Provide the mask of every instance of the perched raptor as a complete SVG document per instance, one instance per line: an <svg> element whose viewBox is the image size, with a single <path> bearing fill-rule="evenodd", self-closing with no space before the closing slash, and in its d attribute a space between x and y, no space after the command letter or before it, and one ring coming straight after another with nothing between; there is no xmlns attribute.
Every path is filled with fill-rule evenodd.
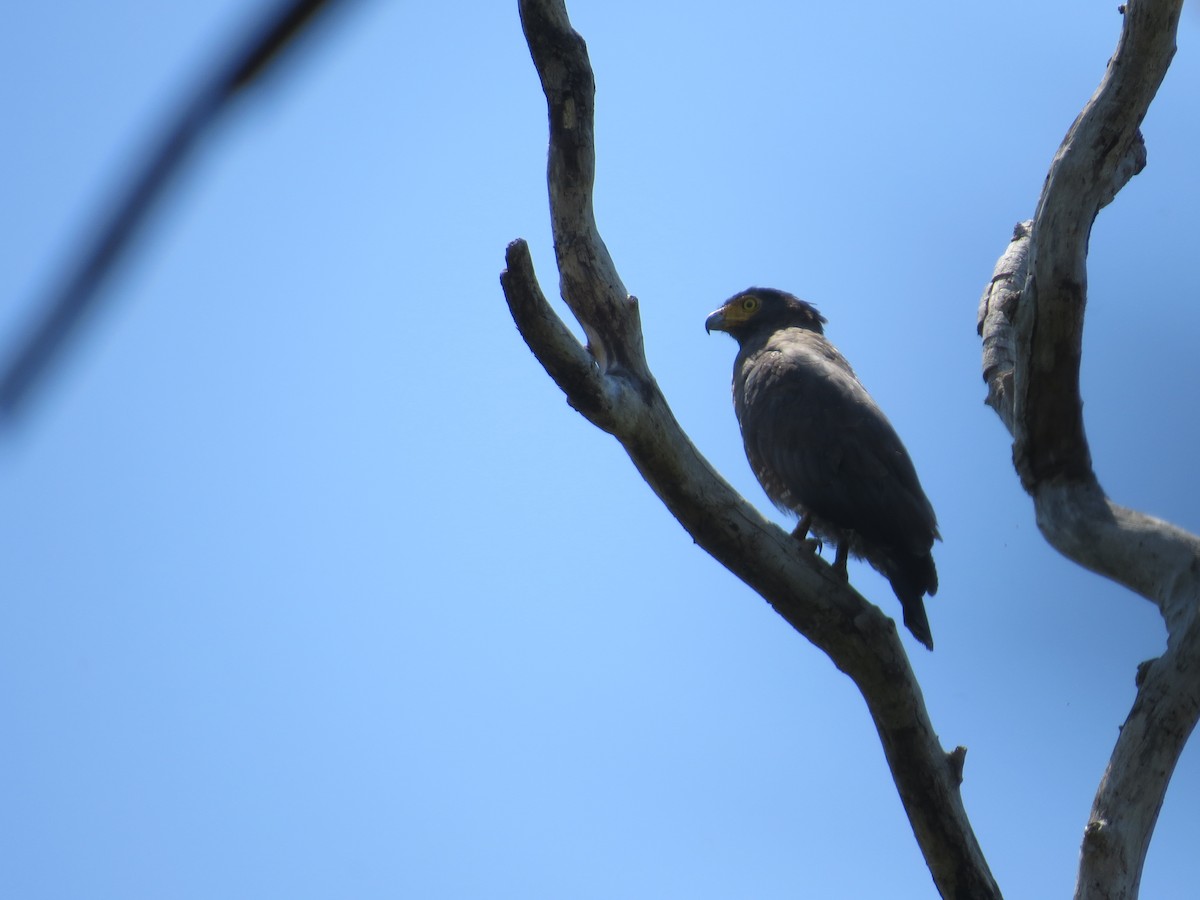
<svg viewBox="0 0 1200 900"><path fill-rule="evenodd" d="M920 642L932 650L932 638L922 597L936 593L938 580L931 549L938 532L935 514L920 484L910 457L888 420L859 381L844 356L824 337L824 317L811 305L785 292L753 287L732 297L706 319L706 331L725 331L740 344L733 373L733 400L750 465L769 498L779 507L801 516L795 534L802 541L810 531L819 539L836 545L834 568L845 577L847 554L865 559L888 579L901 603L905 625Z"/></svg>

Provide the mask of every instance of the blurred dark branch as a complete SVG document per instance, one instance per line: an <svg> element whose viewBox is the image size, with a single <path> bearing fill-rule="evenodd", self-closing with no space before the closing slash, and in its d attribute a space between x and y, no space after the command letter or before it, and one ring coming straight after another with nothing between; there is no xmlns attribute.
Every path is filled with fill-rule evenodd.
<svg viewBox="0 0 1200 900"><path fill-rule="evenodd" d="M1125 18L1118 44L1099 87L1071 126L1051 164L1033 222L1020 225L983 295L979 317L990 403L1013 435L1013 460L1023 486L1033 496L1037 523L1048 542L1070 559L1133 590L1157 605L1168 628L1167 653L1139 669L1137 698L1120 734L1095 799L1084 837L1076 893L1078 899L1136 898L1149 841L1173 770L1200 713L1200 539L1182 529L1109 500L1094 473L1085 430L1079 379L1087 288L1088 238L1097 215L1147 162L1140 126L1174 57L1182 0L1131 0L1120 9Z"/></svg>
<svg viewBox="0 0 1200 900"><path fill-rule="evenodd" d="M546 96L550 129L548 178L555 251L563 298L589 339L585 350L561 321L539 288L524 241L510 243L501 282L511 313L532 352L580 413L620 442L644 479L696 542L767 601L794 628L820 648L856 683L866 702L915 835L942 896L962 900L993 900L1000 896L967 819L959 790L964 750L943 751L894 623L815 556L798 551L795 538L764 518L720 477L694 446L673 415L645 360L638 301L627 293L595 224L592 200L595 155L593 138L594 80L584 41L571 27L563 0L521 0L519 7L525 35ZM620 565L619 561L599 560L598 569Z"/></svg>
<svg viewBox="0 0 1200 900"><path fill-rule="evenodd" d="M68 340L99 303L105 281L130 248L156 206L195 149L243 93L265 75L297 37L321 20L318 14L348 4L350 0L293 0L279 4L203 82L146 156L146 163L111 210L100 219L90 243L79 251L62 281L33 312L32 329L0 369L0 431L12 424L28 402L50 366L62 356Z"/></svg>

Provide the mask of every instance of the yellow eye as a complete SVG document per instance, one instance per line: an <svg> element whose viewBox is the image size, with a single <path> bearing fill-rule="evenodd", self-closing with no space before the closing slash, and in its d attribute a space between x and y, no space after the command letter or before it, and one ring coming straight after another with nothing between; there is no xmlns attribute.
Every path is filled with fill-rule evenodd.
<svg viewBox="0 0 1200 900"><path fill-rule="evenodd" d="M747 296L741 300L741 309L747 313L751 313L757 310L759 303L757 296Z"/></svg>

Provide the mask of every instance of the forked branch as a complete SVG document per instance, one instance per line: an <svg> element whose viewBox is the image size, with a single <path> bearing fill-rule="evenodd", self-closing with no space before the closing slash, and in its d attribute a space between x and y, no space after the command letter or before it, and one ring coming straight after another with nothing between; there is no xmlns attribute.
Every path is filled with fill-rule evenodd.
<svg viewBox="0 0 1200 900"><path fill-rule="evenodd" d="M626 292L596 227L591 199L594 169L593 116L594 81L583 39L571 28L563 0L520 0L521 21L547 99L550 127L548 178L554 241L562 297L587 334L588 348L581 347L546 300L536 280L525 243L510 244L502 284L512 315L530 348L576 409L599 427L617 437L646 481L697 543L769 602L790 624L829 655L857 684L867 703L912 827L941 894L948 898L996 898L1000 896L973 835L959 796L963 750L947 755L937 739L894 623L819 561L798 551L793 537L763 518L712 469L680 428L646 364L637 301Z"/></svg>
<svg viewBox="0 0 1200 900"><path fill-rule="evenodd" d="M1157 604L1168 628L1168 652L1142 669L1137 698L1118 740L1095 800L1085 834L1076 897L1081 898L1135 898L1154 825L1173 769L1200 712L1200 631L1195 610L1200 599L1200 539L1172 525L1114 503L1103 492L1093 470L1083 422L1079 375L1087 284L1086 263L1090 231L1097 214L1146 163L1145 148L1139 128L1173 57L1182 0L1134 0L1125 6L1123 32L1099 87L1071 127L1052 162L1033 222L1019 225L984 294L979 316L989 400L1014 437L1014 462L1022 483L1034 500L1037 524L1048 541L1068 558L1127 587Z"/></svg>

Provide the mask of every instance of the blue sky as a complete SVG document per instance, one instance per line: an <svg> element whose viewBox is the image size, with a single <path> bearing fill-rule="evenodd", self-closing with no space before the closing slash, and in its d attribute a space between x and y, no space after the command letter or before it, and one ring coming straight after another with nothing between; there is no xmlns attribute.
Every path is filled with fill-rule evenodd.
<svg viewBox="0 0 1200 900"><path fill-rule="evenodd" d="M0 847L0 896L25 898L926 897L934 895L861 700L845 677L689 539L642 482L619 446L571 411L518 337L497 284L507 241L528 238L547 293L556 285L545 202L545 109L512 3L411 4L362 1L226 121L193 164L106 295L109 302L0 453ZM597 221L627 286L641 298L648 358L674 410L701 450L740 491L774 517L745 462L728 394L733 342L702 330L707 312L750 283L781 287L810 299L906 442L941 521L940 594L928 603L936 653L906 639L943 744L968 746L964 795L983 848L1007 896L1068 896L1090 800L1133 696L1135 664L1162 651L1164 633L1152 605L1065 562L1042 542L1010 464L1009 439L983 401L974 311L1014 222L1030 215L1057 143L1101 76L1120 27L1114 3L893 4L683 3L572 3L598 77ZM72 2L14 7L0 33L3 193L0 346L10 346L36 300L171 106L265 3ZM1144 126L1150 165L1102 215L1093 231L1083 381L1087 424L1100 480L1116 500L1200 530L1194 340L1200 324L1193 266L1198 219L1200 16L1187 8L1176 62ZM1192 746L1182 759L1147 862L1144 896L1180 896L1199 876L1191 802L1200 788L1200 757ZM852 582L892 615L899 609L885 581L853 564Z"/></svg>

